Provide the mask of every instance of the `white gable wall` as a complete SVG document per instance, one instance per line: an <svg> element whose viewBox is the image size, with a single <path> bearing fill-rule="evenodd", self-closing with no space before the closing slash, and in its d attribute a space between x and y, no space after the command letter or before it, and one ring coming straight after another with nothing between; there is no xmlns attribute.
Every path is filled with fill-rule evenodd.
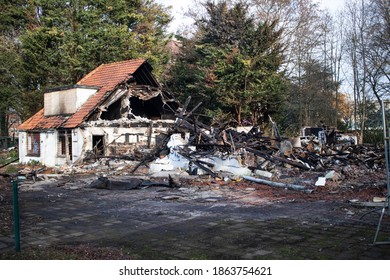
<svg viewBox="0 0 390 280"><path fill-rule="evenodd" d="M40 156L29 156L27 149L27 142L28 132L19 132L19 162L25 164L33 161L37 161L44 165L48 167L62 166L68 163L66 157L62 156L58 156L58 130L40 132ZM80 156L82 150L83 142L83 138L80 134L80 130L76 129L72 131L72 162L75 162Z"/></svg>
<svg viewBox="0 0 390 280"><path fill-rule="evenodd" d="M97 89L83 88L77 88L76 91L76 110L78 110L92 95L96 93Z"/></svg>

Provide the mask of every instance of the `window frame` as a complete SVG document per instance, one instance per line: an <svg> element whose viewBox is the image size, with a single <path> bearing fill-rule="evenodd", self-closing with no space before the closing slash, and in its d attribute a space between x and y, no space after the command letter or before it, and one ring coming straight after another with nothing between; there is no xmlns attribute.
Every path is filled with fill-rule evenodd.
<svg viewBox="0 0 390 280"><path fill-rule="evenodd" d="M41 153L41 136L39 132L28 132L27 135L26 140L26 144L27 156L34 157L40 157Z"/></svg>
<svg viewBox="0 0 390 280"><path fill-rule="evenodd" d="M68 156L71 160L72 156L72 136L71 131L67 130L59 130L57 133L57 157L63 158L67 158ZM68 151L66 147L66 146L68 145Z"/></svg>

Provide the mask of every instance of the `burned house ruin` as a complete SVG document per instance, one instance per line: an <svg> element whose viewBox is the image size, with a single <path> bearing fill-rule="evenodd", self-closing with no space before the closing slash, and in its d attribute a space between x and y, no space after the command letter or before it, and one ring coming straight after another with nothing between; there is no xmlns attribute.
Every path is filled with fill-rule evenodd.
<svg viewBox="0 0 390 280"><path fill-rule="evenodd" d="M174 122L176 110L180 107L171 94L163 90L151 72L152 68L148 62L142 59L135 59L101 65L88 74L75 85L51 89L44 94L44 107L34 115L19 126L19 155L21 164L34 160L48 166L56 166L78 162L90 157L123 155L132 153L137 149L154 146L158 135L168 129Z"/></svg>

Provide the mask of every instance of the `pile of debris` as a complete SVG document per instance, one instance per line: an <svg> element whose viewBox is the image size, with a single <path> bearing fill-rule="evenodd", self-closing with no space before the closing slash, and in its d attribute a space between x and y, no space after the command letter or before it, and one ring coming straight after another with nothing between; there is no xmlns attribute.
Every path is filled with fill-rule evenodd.
<svg viewBox="0 0 390 280"><path fill-rule="evenodd" d="M315 186L324 186L327 180L334 182L340 182L346 178L357 177L370 172L385 172L385 162L383 148L373 146L344 144L322 145L313 139L305 143L295 143L286 138L280 137L276 126L273 122L273 137L266 136L260 131L254 127L246 131L229 128L222 126L217 128L208 126L191 117L193 110L185 115L183 110L173 127L164 135L164 139L154 149L147 153L131 171L132 174L141 166L148 165L151 174L164 171L185 171L192 175L207 175L213 178L237 180L239 177L265 184L275 184L271 182L293 173L297 175L310 171L311 173L322 174L315 182ZM304 189L301 185L289 184L282 184L281 187L297 189ZM256 176L260 178L251 177Z"/></svg>
<svg viewBox="0 0 390 280"><path fill-rule="evenodd" d="M273 125L271 136L266 135L256 127L236 129L223 125L216 127L211 127L199 121L193 113L200 105L196 106L191 112L185 112L189 102L188 99L184 107L171 128L162 132L154 148L146 148L142 150L136 150L134 154L121 155L120 157L104 156L87 161L80 165L64 166L53 173L68 174L93 173L99 176L147 174L148 177L168 177L168 174L178 174L203 176L218 180L233 180L238 181L243 179L274 186L299 190L306 190L312 187L321 186L339 186L342 182L361 181L369 174L374 177L377 184L386 184L384 151L382 147L344 143L323 144L313 138L308 141L302 141L281 137L275 123L271 120ZM24 172L33 177L50 177L51 174L38 174L43 170Z"/></svg>

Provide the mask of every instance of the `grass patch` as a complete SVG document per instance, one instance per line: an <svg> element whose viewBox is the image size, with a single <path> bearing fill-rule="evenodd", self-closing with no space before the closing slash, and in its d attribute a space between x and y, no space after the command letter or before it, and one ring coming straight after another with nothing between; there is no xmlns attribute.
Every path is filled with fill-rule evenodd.
<svg viewBox="0 0 390 280"><path fill-rule="evenodd" d="M13 174L17 173L20 169L18 166L11 164L5 167L5 173L9 174Z"/></svg>
<svg viewBox="0 0 390 280"><path fill-rule="evenodd" d="M297 260L301 260L305 259L302 255L302 253L300 249L294 246L290 246L288 245L280 248L281 249L277 252L282 256L282 259Z"/></svg>

